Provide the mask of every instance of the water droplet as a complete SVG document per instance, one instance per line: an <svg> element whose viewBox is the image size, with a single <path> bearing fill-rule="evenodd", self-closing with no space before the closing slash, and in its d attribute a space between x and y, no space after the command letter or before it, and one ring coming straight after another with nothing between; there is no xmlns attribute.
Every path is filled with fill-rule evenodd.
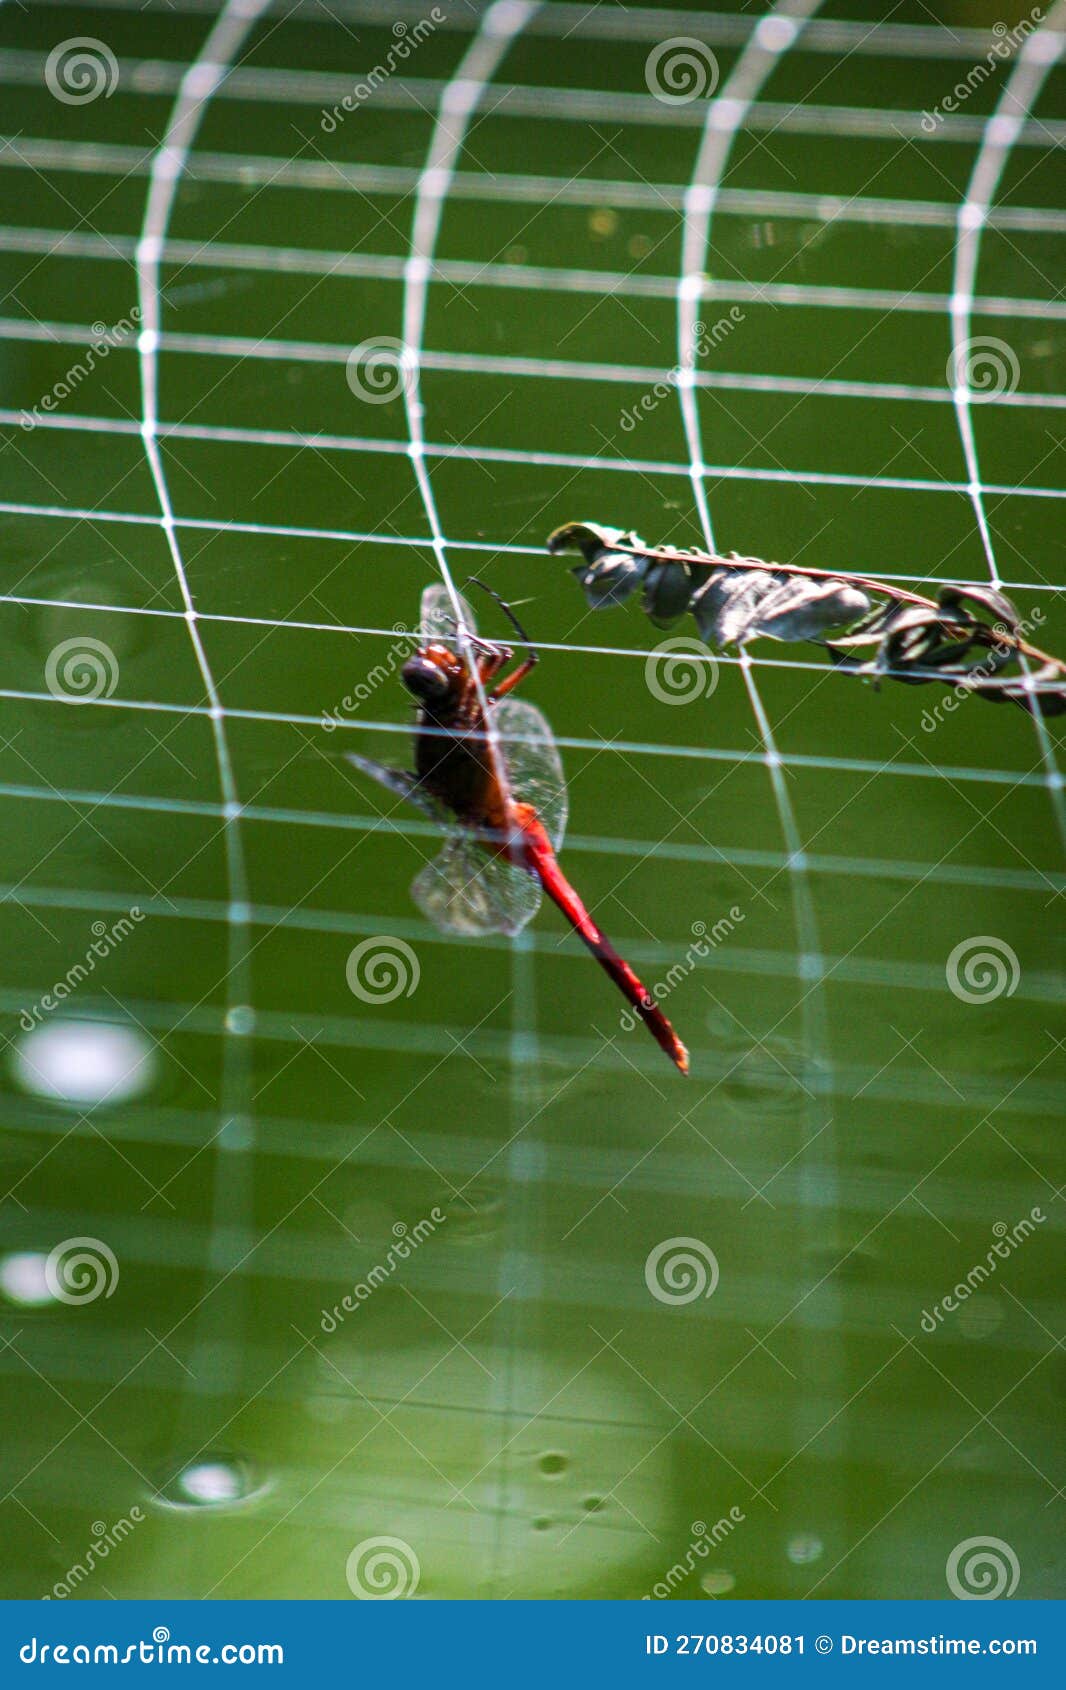
<svg viewBox="0 0 1066 1690"><path fill-rule="evenodd" d="M249 1005L234 1005L227 1012L224 1018L224 1026L228 1032L243 1035L249 1034L254 1030L256 1019L255 1010Z"/></svg>
<svg viewBox="0 0 1066 1690"><path fill-rule="evenodd" d="M707 1571L700 1580L700 1586L707 1595L714 1596L721 1596L726 1595L734 1589L736 1584L735 1574L723 1569L713 1569Z"/></svg>
<svg viewBox="0 0 1066 1690"><path fill-rule="evenodd" d="M819 1560L824 1552L823 1542L817 1535L809 1533L800 1533L793 1536L787 1544L786 1553L790 1562L796 1565L809 1565Z"/></svg>
<svg viewBox="0 0 1066 1690"><path fill-rule="evenodd" d="M549 1452L541 1455L538 1466L542 1474L547 1477L558 1477L566 1471L568 1464L566 1456L557 1452Z"/></svg>
<svg viewBox="0 0 1066 1690"><path fill-rule="evenodd" d="M0 1292L8 1302L24 1308L47 1306L56 1302L48 1286L45 1268L48 1259L43 1253L21 1252L7 1255L0 1259Z"/></svg>
<svg viewBox="0 0 1066 1690"><path fill-rule="evenodd" d="M154 1048L138 1029L125 1025L70 1020L52 1022L34 1029L20 1039L11 1058L15 1077L24 1090L71 1106L87 1106L105 1102L116 1104L145 1093L155 1081L158 1066Z"/></svg>
<svg viewBox="0 0 1066 1690"><path fill-rule="evenodd" d="M229 1508L248 1502L265 1493L268 1486L259 1480L250 1463L243 1458L220 1454L208 1454L197 1457L165 1482L154 1499L164 1507L174 1510L190 1510L204 1508Z"/></svg>
<svg viewBox="0 0 1066 1690"><path fill-rule="evenodd" d="M541 1517L533 1520L532 1524L533 1530L540 1532L549 1530L553 1524L550 1519Z"/></svg>

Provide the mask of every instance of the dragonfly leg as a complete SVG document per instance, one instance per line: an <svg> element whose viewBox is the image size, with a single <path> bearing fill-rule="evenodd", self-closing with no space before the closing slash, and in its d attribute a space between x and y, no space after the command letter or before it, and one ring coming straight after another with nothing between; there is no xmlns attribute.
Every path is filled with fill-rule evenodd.
<svg viewBox="0 0 1066 1690"><path fill-rule="evenodd" d="M497 685L490 696L489 702L493 703L497 702L515 689L526 677L536 665L538 658L537 653L531 650L529 654L512 673Z"/></svg>

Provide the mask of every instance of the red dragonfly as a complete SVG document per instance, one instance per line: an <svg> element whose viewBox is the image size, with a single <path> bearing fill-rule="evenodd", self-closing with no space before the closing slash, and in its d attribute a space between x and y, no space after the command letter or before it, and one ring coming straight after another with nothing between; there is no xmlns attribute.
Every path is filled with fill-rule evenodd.
<svg viewBox="0 0 1066 1690"><path fill-rule="evenodd" d="M440 853L416 877L410 890L419 909L440 931L461 935L520 932L535 914L546 891L681 1073L688 1073L689 1055L657 1003L596 924L556 861L568 816L565 778L552 731L540 709L510 696L537 663L537 655L509 606L481 582L472 581L496 600L522 640L527 653L507 677L499 678L515 654L509 646L478 638L469 604L442 585L429 586L422 595L418 650L404 664L401 678L418 703L414 774L348 752L347 761L443 825L447 836Z"/></svg>

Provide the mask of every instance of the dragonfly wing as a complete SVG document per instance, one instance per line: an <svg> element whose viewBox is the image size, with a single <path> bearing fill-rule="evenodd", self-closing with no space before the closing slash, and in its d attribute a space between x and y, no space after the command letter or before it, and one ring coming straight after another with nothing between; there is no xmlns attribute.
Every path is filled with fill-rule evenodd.
<svg viewBox="0 0 1066 1690"><path fill-rule="evenodd" d="M443 583L437 583L424 588L421 599L419 636L422 644L457 643L456 629L457 613L468 633L476 634L476 623L472 609L466 599L457 593L453 595Z"/></svg>
<svg viewBox="0 0 1066 1690"><path fill-rule="evenodd" d="M526 873L501 860L487 856L479 847L475 837L465 832L449 840L437 857L418 874L412 885L412 896L420 911L442 932L466 936L498 932L514 936L535 916L541 900L540 885Z"/></svg>
<svg viewBox="0 0 1066 1690"><path fill-rule="evenodd" d="M494 708L492 718L507 771L512 794L517 801L531 804L538 814L555 850L559 850L565 832L568 810L566 782L561 760L550 725L540 710L527 702L507 697Z"/></svg>
<svg viewBox="0 0 1066 1690"><path fill-rule="evenodd" d="M407 801L435 821L444 821L446 814L444 808L423 788L415 775L406 771L386 766L352 752L343 752L344 759L362 773L374 779L396 796Z"/></svg>

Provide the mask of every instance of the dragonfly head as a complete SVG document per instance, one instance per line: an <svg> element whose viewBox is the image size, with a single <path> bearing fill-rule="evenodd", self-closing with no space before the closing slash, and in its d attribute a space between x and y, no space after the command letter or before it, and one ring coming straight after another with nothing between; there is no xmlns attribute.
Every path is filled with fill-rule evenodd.
<svg viewBox="0 0 1066 1690"><path fill-rule="evenodd" d="M457 680L463 673L461 661L447 647L430 645L419 650L404 663L401 673L404 685L425 708L431 709L444 703L450 696Z"/></svg>

